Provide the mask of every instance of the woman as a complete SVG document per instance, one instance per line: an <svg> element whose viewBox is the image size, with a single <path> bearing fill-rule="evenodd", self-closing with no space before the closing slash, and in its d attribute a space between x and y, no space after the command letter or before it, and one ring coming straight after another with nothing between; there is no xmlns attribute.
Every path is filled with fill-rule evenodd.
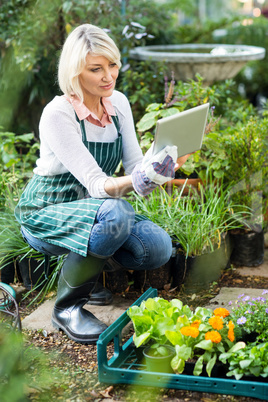
<svg viewBox="0 0 268 402"><path fill-rule="evenodd" d="M154 269L167 262L171 254L171 240L167 233L148 220L137 221L134 211L130 204L120 197L133 190L144 196L148 194L159 185L174 177L176 157L176 147L169 147L152 159L149 152L143 157L137 141L130 106L125 96L114 89L120 66L120 53L112 39L101 29L92 25L86 24L78 27L69 35L63 47L59 63L58 78L63 95L57 96L45 107L40 120L40 156L37 161L33 176L26 188L15 210L15 216L21 225L24 238L33 248L46 254L57 255L68 254L59 277L57 296L52 316L52 322L55 328L63 330L72 340L83 343L94 343L107 326L88 311L83 308L94 288L97 279L107 259L112 256L114 260L124 268L134 270ZM112 177L121 159L125 170L126 175L121 177ZM181 165L187 157L177 161Z"/></svg>

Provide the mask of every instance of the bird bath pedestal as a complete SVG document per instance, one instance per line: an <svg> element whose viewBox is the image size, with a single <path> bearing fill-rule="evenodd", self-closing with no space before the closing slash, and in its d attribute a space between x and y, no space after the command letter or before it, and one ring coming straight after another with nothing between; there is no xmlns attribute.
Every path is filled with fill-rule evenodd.
<svg viewBox="0 0 268 402"><path fill-rule="evenodd" d="M140 60L164 61L168 64L170 71L173 71L175 79L185 81L190 79L194 79L197 73L203 78L206 84L210 84L216 81L234 78L247 62L254 60L262 60L265 56L265 49L261 47L241 45L209 44L185 44L183 45L149 46L141 47L136 47L130 51L130 57Z"/></svg>

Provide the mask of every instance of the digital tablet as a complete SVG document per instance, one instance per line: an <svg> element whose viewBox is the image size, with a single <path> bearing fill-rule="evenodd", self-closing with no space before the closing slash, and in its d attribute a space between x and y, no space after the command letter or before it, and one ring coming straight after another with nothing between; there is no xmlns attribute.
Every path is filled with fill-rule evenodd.
<svg viewBox="0 0 268 402"><path fill-rule="evenodd" d="M201 149L205 129L207 121L209 106L209 102L200 106L195 107L161 119L157 121L156 125L155 140L153 152L155 154L168 145L176 145L178 148L178 158Z"/></svg>

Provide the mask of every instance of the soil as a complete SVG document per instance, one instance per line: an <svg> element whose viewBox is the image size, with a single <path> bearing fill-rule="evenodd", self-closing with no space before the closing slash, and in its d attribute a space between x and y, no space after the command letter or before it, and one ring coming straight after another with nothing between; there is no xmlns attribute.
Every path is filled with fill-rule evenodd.
<svg viewBox="0 0 268 402"><path fill-rule="evenodd" d="M49 361L49 365L58 368L60 372L64 374L64 381L48 391L50 396L47 400L44 395L48 395L46 390L29 391L29 400L33 401L54 400L85 402L83 401L138 401L188 401L219 402L223 401L232 402L254 402L260 400L243 396L235 396L170 389L164 389L145 387L138 387L134 385L116 385L112 386L98 383L97 366L97 356L96 345L84 345L73 342L61 333L47 333L43 331L23 331L31 345L44 351ZM176 297L193 307L204 304L210 299L217 295L221 287L268 288L268 278L256 277L242 277L235 270L231 269L224 272L220 280L212 285L209 291L194 295L183 294L183 289L172 289L167 285L164 290L158 292L159 296L168 299ZM29 306L29 299L20 302L20 313L22 318L27 315L37 306L33 305ZM121 296L135 300L141 294L130 286ZM108 345L107 355L112 357L113 347Z"/></svg>

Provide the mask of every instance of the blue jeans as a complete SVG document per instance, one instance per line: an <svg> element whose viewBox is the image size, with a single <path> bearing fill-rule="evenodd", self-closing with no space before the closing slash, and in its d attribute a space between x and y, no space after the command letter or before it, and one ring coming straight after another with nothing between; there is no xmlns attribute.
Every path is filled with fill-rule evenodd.
<svg viewBox="0 0 268 402"><path fill-rule="evenodd" d="M136 270L148 270L157 268L163 265L170 259L172 251L172 244L170 236L161 228L149 220L145 220L135 223L134 219L135 213L132 207L127 201L120 199L106 199L98 210L89 240L88 253L100 257L108 257L112 255L117 262L127 269ZM63 248L46 242L30 235L22 228L23 235L28 243L36 250L49 255L60 255L69 253L69 250Z"/></svg>

